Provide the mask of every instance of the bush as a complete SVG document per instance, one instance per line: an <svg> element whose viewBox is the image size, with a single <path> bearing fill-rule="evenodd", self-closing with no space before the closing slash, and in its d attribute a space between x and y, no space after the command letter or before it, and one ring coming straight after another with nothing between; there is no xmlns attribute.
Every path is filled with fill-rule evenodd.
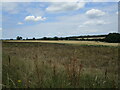
<svg viewBox="0 0 120 90"><path fill-rule="evenodd" d="M22 37L18 36L17 37L16 39L18 40L22 40Z"/></svg>
<svg viewBox="0 0 120 90"><path fill-rule="evenodd" d="M34 36L33 39L34 40L36 40Z"/></svg>
<svg viewBox="0 0 120 90"><path fill-rule="evenodd" d="M118 33L110 33L106 36L105 40L106 42L115 43L120 43L120 34Z"/></svg>

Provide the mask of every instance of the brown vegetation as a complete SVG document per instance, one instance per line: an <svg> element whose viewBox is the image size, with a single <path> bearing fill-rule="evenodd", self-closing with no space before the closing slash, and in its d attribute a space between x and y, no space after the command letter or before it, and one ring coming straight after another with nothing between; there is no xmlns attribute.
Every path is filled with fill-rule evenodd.
<svg viewBox="0 0 120 90"><path fill-rule="evenodd" d="M118 68L117 64L118 58L118 47L90 46L82 46L76 45L62 44L42 43L37 42L35 43L23 43L17 42L19 43L11 42L13 43L8 42L4 42L3 45L3 87L12 88L43 88L41 87L50 88L101 88L105 88L103 87L112 88L117 88L118 86L118 80L117 82L118 74L117 75Z"/></svg>

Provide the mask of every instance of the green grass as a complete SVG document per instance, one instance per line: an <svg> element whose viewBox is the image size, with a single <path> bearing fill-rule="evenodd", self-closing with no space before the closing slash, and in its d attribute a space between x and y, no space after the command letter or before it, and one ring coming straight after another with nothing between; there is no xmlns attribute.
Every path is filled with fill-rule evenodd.
<svg viewBox="0 0 120 90"><path fill-rule="evenodd" d="M3 45L3 87L10 88L117 88L118 86L118 72L118 68L117 64L118 60L118 47L113 47L95 46L91 46L85 45L81 46L75 45L62 44L42 43L37 42L31 43L12 43L14 42L10 43L4 42Z"/></svg>

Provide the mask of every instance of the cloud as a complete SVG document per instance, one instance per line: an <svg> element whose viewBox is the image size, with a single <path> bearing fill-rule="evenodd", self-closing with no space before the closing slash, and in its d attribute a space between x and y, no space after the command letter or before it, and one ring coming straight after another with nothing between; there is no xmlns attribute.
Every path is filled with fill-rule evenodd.
<svg viewBox="0 0 120 90"><path fill-rule="evenodd" d="M93 26L93 27L97 27L103 25L112 24L109 22L107 22L103 20L89 20L80 25L78 25L79 28L83 28Z"/></svg>
<svg viewBox="0 0 120 90"><path fill-rule="evenodd" d="M49 22L38 24L27 26L18 28L14 28L9 30L9 28L4 30L3 34L3 38L8 38L6 37L14 38L18 35L20 35L25 38L27 37L31 37L32 38L33 36L37 38L50 36L52 37L57 36L59 37L64 36L78 35L82 35L99 34L106 34L112 31L116 32L118 31L117 28L118 25L117 20L118 20L114 14L107 15L109 16L107 17L102 17L105 22L111 22L110 24L98 25L88 25L90 26L84 25L85 27L83 28L77 26L79 25L83 25L84 22L87 21L92 20L87 18L86 17L83 13L83 15L73 15L71 19L71 16L65 15L67 16L61 16L57 17L59 18L63 17L64 18L58 21L53 22ZM95 18L94 20L96 20ZM28 31L29 29L29 33Z"/></svg>
<svg viewBox="0 0 120 90"><path fill-rule="evenodd" d="M33 2L35 0L2 0L2 2Z"/></svg>
<svg viewBox="0 0 120 90"><path fill-rule="evenodd" d="M15 36L20 35L26 38L27 37L43 37L48 35L49 36L60 36L77 35L82 35L97 34L101 34L108 33L112 31L118 31L118 27L117 29L118 23L117 21L118 19L115 14L117 10L117 8L113 7L110 3L108 6L104 6L99 3L100 5L100 7L97 7L96 4L88 7L84 8L83 12L77 11L76 12L78 13L71 12L71 14L58 14L60 15L53 13L54 14L49 14L49 12L45 12L45 15L51 19L46 21L48 22L41 23L43 22L39 23L41 24L37 23L32 25L29 24L23 25L24 26L17 28L13 26L24 17L24 19L26 18L28 19L24 21L32 21L34 22L38 16L45 16L43 15L35 15L34 12L25 13L22 15L20 15L24 13L22 11L17 17L19 17L17 21L12 20L16 17L12 17L11 16L11 20L6 20L6 23L8 23L8 24L4 24L3 39L5 37L12 38L17 37ZM109 6L111 5L112 9L115 11L111 10L115 13L111 13L111 11L108 11L108 13L102 16L100 15L101 18L92 19L87 17L87 16L84 12L84 11L89 10L91 10L93 8L98 8L99 10L103 10L107 12L108 9L111 9L107 7ZM11 28L11 21L14 21L13 25L12 27L14 28ZM50 5L50 6L52 5L48 3L46 7L44 9ZM35 12L39 11L40 8L38 8ZM110 24L106 24L109 22L111 22ZM7 25L10 25L8 28ZM28 15L25 17L23 16ZM4 14L3 16L6 14L2 13ZM6 18L5 16L4 19ZM34 8L33 6L32 8ZM28 17L29 15L29 19ZM9 21L10 21L9 23L8 22ZM31 18L33 19L30 19ZM80 25L82 26L79 26ZM82 27L83 26L85 27Z"/></svg>
<svg viewBox="0 0 120 90"><path fill-rule="evenodd" d="M18 21L18 25L21 25L25 23L19 22Z"/></svg>
<svg viewBox="0 0 120 90"><path fill-rule="evenodd" d="M8 12L11 14L17 14L19 12L20 8L18 5L19 4L14 2L13 4L13 2L9 3L11 2L7 2L2 4L3 11Z"/></svg>
<svg viewBox="0 0 120 90"><path fill-rule="evenodd" d="M44 11L42 10L40 9L42 8L32 8L28 7L30 8L26 8L26 11L28 14L29 15L42 16L44 15Z"/></svg>
<svg viewBox="0 0 120 90"><path fill-rule="evenodd" d="M22 2L22 3L18 3L18 2L4 2L4 3L2 3L2 10L3 10L3 12L6 12L10 14L17 14L20 13L21 14L20 12L24 12L28 14L30 13L31 14L33 12L33 15L37 11L33 8L30 7L31 3L29 2L24 3ZM28 9L28 8L30 8ZM29 9L31 9L29 10ZM30 11L31 10L31 12ZM23 13L23 14L25 14Z"/></svg>
<svg viewBox="0 0 120 90"><path fill-rule="evenodd" d="M109 23L102 20L89 20L91 21L87 21L83 24L86 25L102 25L109 24Z"/></svg>
<svg viewBox="0 0 120 90"><path fill-rule="evenodd" d="M94 19L92 18L97 18L105 15L105 12L102 11L97 9L90 9L92 10L88 10L86 13L86 14L88 17Z"/></svg>
<svg viewBox="0 0 120 90"><path fill-rule="evenodd" d="M79 1L77 0L2 0L2 2L74 2ZM119 2L119 0L79 0L81 2Z"/></svg>
<svg viewBox="0 0 120 90"><path fill-rule="evenodd" d="M46 20L46 17L36 16L38 17L32 16L26 16L25 19L25 21L33 21L37 22L38 21L42 21Z"/></svg>
<svg viewBox="0 0 120 90"><path fill-rule="evenodd" d="M116 13L118 16L118 11Z"/></svg>
<svg viewBox="0 0 120 90"><path fill-rule="evenodd" d="M78 10L84 7L85 6L85 2L65 2L63 3L61 2L57 3L53 3L45 9L47 10L45 11L52 12L63 12L67 11Z"/></svg>
<svg viewBox="0 0 120 90"><path fill-rule="evenodd" d="M2 31L2 28L0 28L0 31Z"/></svg>

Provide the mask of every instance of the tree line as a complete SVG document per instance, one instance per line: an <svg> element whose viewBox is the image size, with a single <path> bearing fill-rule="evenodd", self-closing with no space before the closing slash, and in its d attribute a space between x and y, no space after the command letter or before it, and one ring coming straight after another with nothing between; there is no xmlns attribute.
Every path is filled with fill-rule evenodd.
<svg viewBox="0 0 120 90"><path fill-rule="evenodd" d="M37 39L34 37L31 39L27 39L29 38L24 39L20 36L18 36L17 35L16 40L70 40L83 41L100 41L105 42L116 43L120 43L120 33L110 33L107 35L96 35L88 36L90 35L84 36L79 36L65 37L56 37L58 36L52 37L45 37ZM95 39L97 38L92 39L88 39L91 38L92 37L106 37L102 39ZM82 39L77 39L80 38ZM85 39L86 37L87 39Z"/></svg>

